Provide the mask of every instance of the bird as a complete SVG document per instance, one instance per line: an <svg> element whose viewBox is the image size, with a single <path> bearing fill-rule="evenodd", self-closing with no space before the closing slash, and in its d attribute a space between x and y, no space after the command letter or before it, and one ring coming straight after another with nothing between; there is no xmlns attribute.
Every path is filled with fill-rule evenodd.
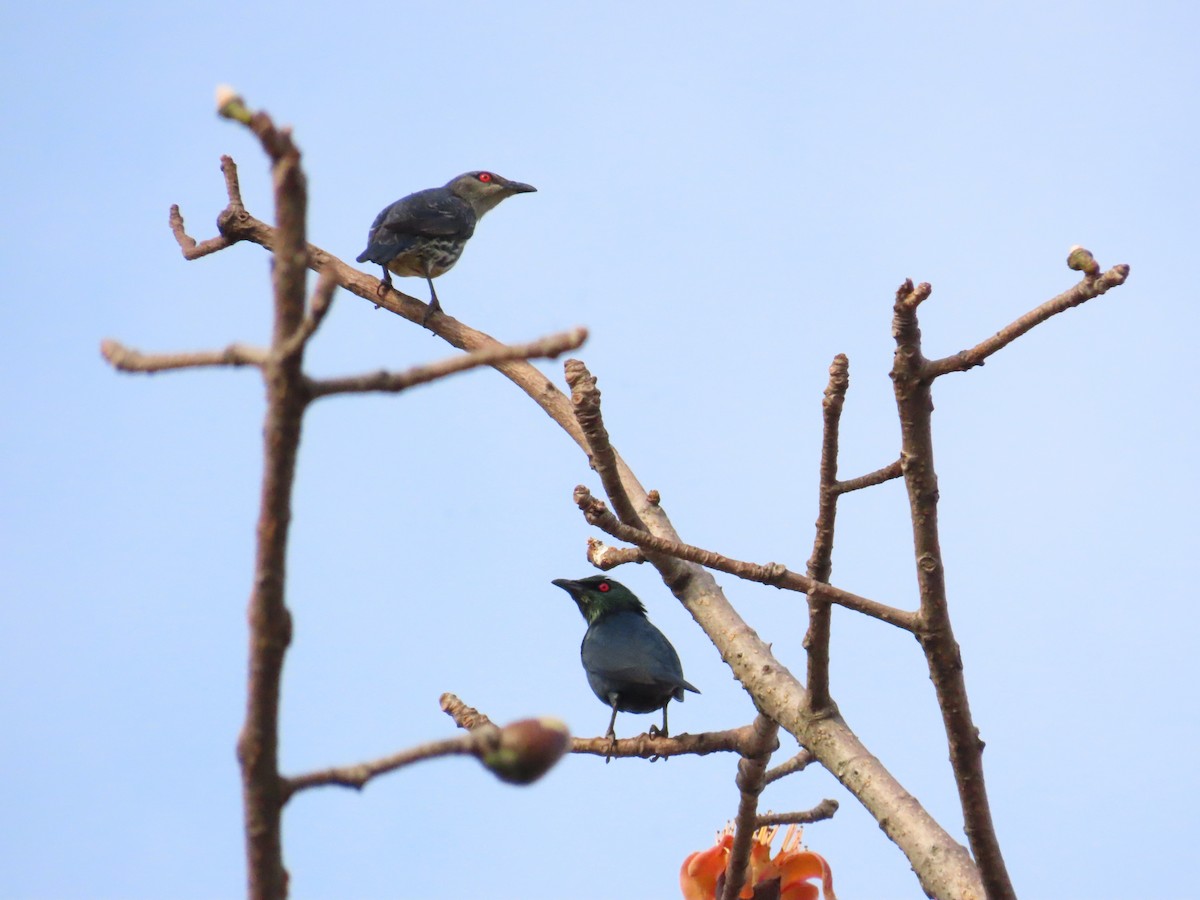
<svg viewBox="0 0 1200 900"><path fill-rule="evenodd" d="M516 194L537 191L532 185L506 179L492 172L480 170L459 175L442 187L423 190L410 194L384 208L377 216L369 229L366 249L356 258L359 263L370 261L383 266L383 276L379 294L392 287L391 274L425 277L430 288L431 302L421 324L426 324L433 313L442 310L432 279L443 274L455 265L481 217L505 199Z"/></svg>
<svg viewBox="0 0 1200 900"><path fill-rule="evenodd" d="M582 663L593 693L613 711L605 736L615 743L615 719L618 711L644 714L663 709L662 729L651 726L650 735L668 736L667 706L672 698L683 702L686 691L701 692L684 678L679 656L667 638L647 619L645 607L627 587L605 576L599 575L578 580L556 579L550 583L563 589L572 597L588 625L581 647Z"/></svg>

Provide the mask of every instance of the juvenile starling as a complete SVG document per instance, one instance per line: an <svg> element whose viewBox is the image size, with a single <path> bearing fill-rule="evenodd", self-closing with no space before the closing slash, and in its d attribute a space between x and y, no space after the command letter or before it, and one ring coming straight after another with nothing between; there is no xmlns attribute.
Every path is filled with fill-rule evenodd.
<svg viewBox="0 0 1200 900"><path fill-rule="evenodd" d="M425 277L430 287L431 301L422 323L441 308L432 280L452 268L459 258L479 219L503 200L515 194L536 191L533 186L508 180L489 171L475 171L458 176L442 187L415 192L389 205L378 214L369 231L367 248L356 258L358 262L373 261L384 268L380 294L392 286L391 274Z"/></svg>
<svg viewBox="0 0 1200 900"><path fill-rule="evenodd" d="M613 710L605 737L615 741L615 720L618 711L645 714L662 708L663 722L661 730L651 726L650 733L668 736L667 706L671 698L683 702L685 691L700 692L684 678L678 654L663 634L647 620L645 608L635 595L621 584L601 574L580 580L557 579L551 582L571 595L589 626L581 644L581 658L590 686L597 697Z"/></svg>

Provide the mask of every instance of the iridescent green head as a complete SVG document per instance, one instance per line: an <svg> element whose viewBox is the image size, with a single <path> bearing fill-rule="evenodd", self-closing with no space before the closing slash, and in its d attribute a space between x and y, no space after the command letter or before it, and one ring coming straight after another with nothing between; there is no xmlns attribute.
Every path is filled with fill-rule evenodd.
<svg viewBox="0 0 1200 900"><path fill-rule="evenodd" d="M642 603L628 588L604 575L596 575L581 580L557 579L551 583L569 592L589 626L605 615L621 611L635 612L645 617L646 611Z"/></svg>

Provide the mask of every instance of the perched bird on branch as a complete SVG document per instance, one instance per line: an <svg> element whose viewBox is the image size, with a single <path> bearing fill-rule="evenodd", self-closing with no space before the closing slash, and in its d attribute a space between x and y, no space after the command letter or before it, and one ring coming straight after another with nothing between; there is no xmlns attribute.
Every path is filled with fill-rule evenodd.
<svg viewBox="0 0 1200 900"><path fill-rule="evenodd" d="M475 171L458 176L442 187L415 192L389 205L378 214L368 233L367 247L357 258L358 262L373 262L383 266L383 280L379 290L380 295L392 286L391 275L425 277L430 287L431 301L422 323L441 308L432 280L452 268L459 258L479 219L506 198L521 193L537 191L533 186L508 180L489 171Z"/></svg>
<svg viewBox="0 0 1200 900"><path fill-rule="evenodd" d="M629 589L606 576L599 575L579 580L558 579L551 582L569 593L587 622L588 628L581 645L581 658L590 686L597 697L613 710L605 737L615 741L615 720L618 711L644 714L663 709L662 730L651 726L650 735L668 736L667 706L671 698L683 702L685 691L700 692L684 678L678 654L664 635L647 619L645 607Z"/></svg>

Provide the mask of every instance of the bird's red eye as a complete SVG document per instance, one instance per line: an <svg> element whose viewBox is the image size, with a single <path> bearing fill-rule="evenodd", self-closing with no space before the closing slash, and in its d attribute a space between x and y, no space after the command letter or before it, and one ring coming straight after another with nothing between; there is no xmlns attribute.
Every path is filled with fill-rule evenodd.
<svg viewBox="0 0 1200 900"><path fill-rule="evenodd" d="M602 592L608 592L611 587L608 582L604 581L599 583L598 590Z"/></svg>
<svg viewBox="0 0 1200 900"><path fill-rule="evenodd" d="M488 172L480 172L477 177L480 182L484 183L488 183L493 179L493 175Z"/></svg>

